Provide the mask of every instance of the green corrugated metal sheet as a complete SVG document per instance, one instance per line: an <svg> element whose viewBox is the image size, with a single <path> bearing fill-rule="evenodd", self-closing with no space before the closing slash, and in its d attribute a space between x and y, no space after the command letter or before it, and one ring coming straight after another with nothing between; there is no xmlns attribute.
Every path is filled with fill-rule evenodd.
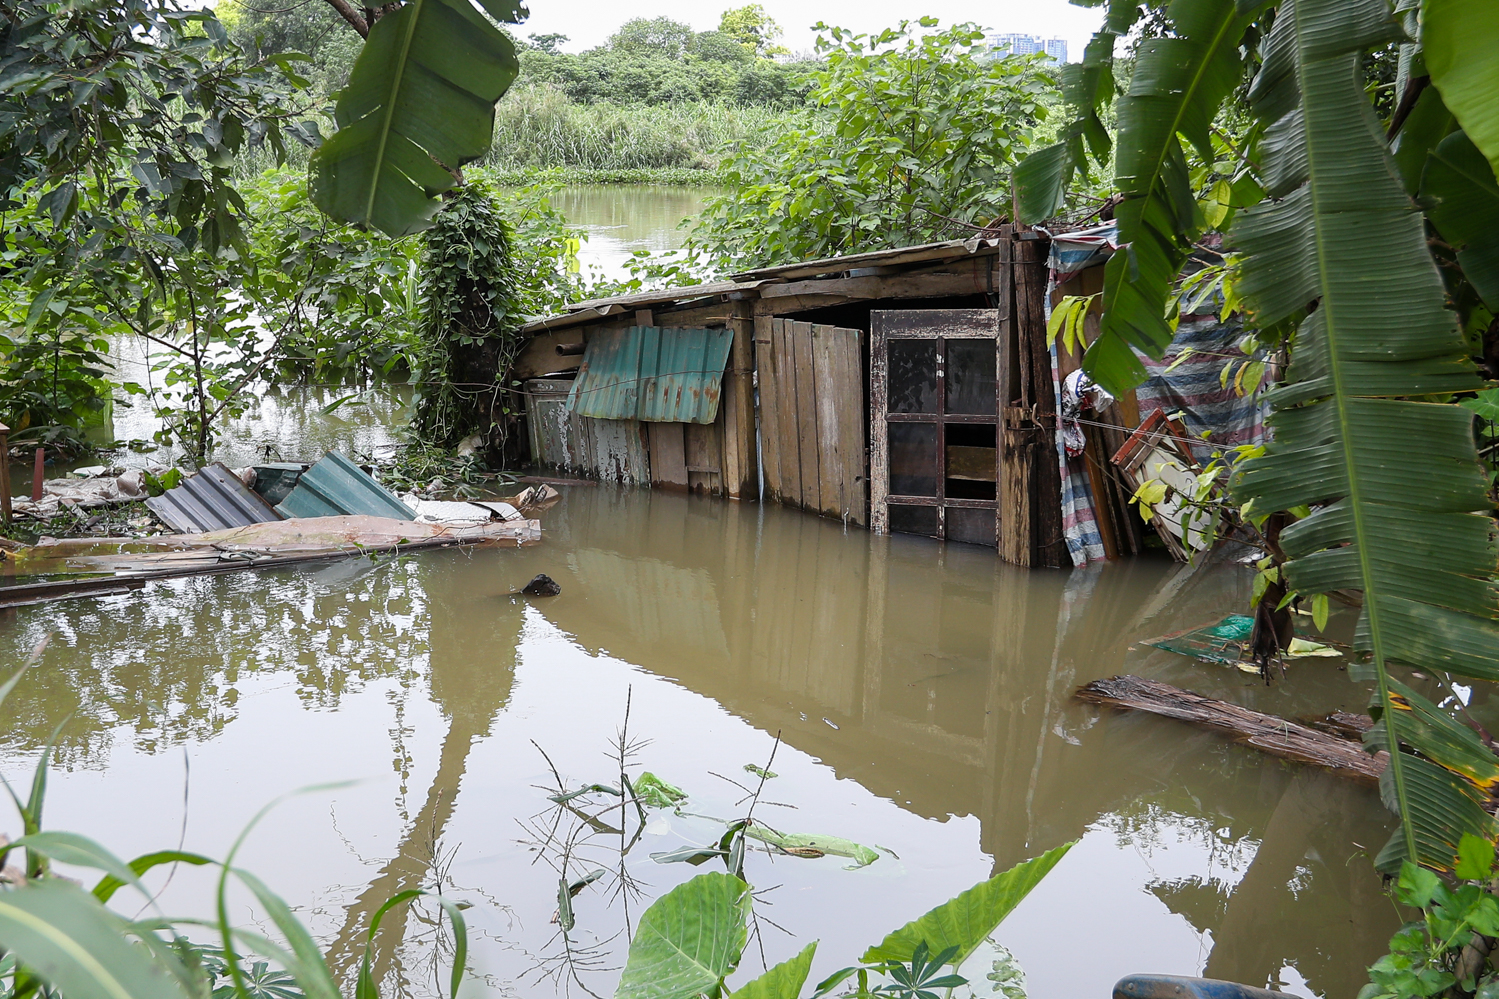
<svg viewBox="0 0 1499 999"><path fill-rule="evenodd" d="M275 509L285 517L317 517L361 514L409 521L414 519L414 513L407 506L341 453L331 451L300 476L295 487Z"/></svg>
<svg viewBox="0 0 1499 999"><path fill-rule="evenodd" d="M590 341L568 399L568 407L579 415L602 419L631 419L653 422L714 423L719 405L722 379L733 338L733 330L641 327L595 335Z"/></svg>

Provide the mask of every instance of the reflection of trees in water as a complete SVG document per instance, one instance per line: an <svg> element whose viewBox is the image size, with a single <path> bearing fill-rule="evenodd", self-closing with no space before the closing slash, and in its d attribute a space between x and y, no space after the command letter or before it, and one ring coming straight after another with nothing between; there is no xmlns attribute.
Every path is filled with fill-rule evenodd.
<svg viewBox="0 0 1499 999"><path fill-rule="evenodd" d="M354 559L302 571L250 572L149 584L146 594L46 605L9 612L8 642L14 662L49 630L56 634L42 659L6 702L7 723L0 744L13 752L38 751L61 721L71 715L59 738L57 760L63 767L88 766L103 758L116 731L127 732L139 751L151 753L185 742L212 739L237 715L240 687L247 679L287 673L306 707L328 710L372 680L395 678L408 690L419 679L428 652L429 610L416 563Z"/></svg>

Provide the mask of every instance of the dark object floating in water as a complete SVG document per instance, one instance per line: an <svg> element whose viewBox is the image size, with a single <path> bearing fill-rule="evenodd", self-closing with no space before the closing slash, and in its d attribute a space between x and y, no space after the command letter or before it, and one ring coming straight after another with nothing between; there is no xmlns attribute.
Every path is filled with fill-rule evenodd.
<svg viewBox="0 0 1499 999"><path fill-rule="evenodd" d="M530 596L546 597L558 595L561 590L560 585L545 574L537 574L520 592Z"/></svg>
<svg viewBox="0 0 1499 999"><path fill-rule="evenodd" d="M1114 985L1113 999L1271 999L1285 994L1228 981L1146 974L1128 976Z"/></svg>

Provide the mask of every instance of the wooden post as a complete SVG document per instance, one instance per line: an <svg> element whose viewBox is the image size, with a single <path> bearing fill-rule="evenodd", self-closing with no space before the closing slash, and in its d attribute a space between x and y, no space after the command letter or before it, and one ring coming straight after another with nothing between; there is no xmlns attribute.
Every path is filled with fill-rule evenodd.
<svg viewBox="0 0 1499 999"><path fill-rule="evenodd" d="M5 524L10 524L12 517L12 503L9 463L8 426L0 423L0 513Z"/></svg>
<svg viewBox="0 0 1499 999"><path fill-rule="evenodd" d="M40 501L43 493L45 449L39 446L35 451L34 470L32 489L32 502Z"/></svg>
<svg viewBox="0 0 1499 999"><path fill-rule="evenodd" d="M755 445L755 413L753 380L755 363L754 338L754 318L749 302L735 302L729 321L733 336L720 405L726 412L724 427L723 483L728 496L739 499L758 499L758 469Z"/></svg>

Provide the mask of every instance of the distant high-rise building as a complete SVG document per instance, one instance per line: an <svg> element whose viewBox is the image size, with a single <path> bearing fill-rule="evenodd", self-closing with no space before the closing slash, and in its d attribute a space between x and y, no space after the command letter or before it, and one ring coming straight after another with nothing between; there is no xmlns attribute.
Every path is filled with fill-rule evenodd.
<svg viewBox="0 0 1499 999"><path fill-rule="evenodd" d="M990 48L996 55L1026 55L1043 53L1051 59L1060 63L1067 62L1067 41L1059 38L1043 40L1037 36L1017 33L1002 33L990 35L987 40Z"/></svg>

